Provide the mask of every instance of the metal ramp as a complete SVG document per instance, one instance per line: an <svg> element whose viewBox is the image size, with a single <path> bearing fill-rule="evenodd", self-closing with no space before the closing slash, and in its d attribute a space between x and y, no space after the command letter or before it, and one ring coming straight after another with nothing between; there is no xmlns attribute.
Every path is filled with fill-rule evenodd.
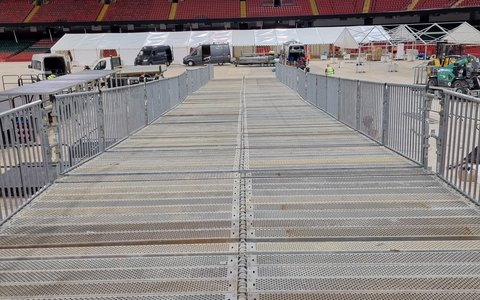
<svg viewBox="0 0 480 300"><path fill-rule="evenodd" d="M199 299L306 300L312 299L353 300L480 299L480 211L476 206L410 161L380 146L312 107L275 79L248 78L243 80L214 80L191 96L179 107L109 151L80 166L61 179L0 229L0 299Z"/></svg>

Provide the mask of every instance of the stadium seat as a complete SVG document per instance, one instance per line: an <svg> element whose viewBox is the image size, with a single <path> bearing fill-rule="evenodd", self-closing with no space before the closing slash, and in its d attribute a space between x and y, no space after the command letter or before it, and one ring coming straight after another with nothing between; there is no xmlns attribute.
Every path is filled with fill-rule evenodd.
<svg viewBox="0 0 480 300"><path fill-rule="evenodd" d="M458 6L461 7L480 7L480 1L478 0L465 0Z"/></svg>
<svg viewBox="0 0 480 300"><path fill-rule="evenodd" d="M32 9L33 7L31 0L0 0L0 23L22 23Z"/></svg>
<svg viewBox="0 0 480 300"><path fill-rule="evenodd" d="M370 11L371 12L382 13L380 12L398 11L402 11L406 10L408 5L413 1L411 0L373 0L372 3Z"/></svg>
<svg viewBox="0 0 480 300"><path fill-rule="evenodd" d="M240 18L240 0L210 0L207 5L204 1L192 0L185 0L179 2L177 8L175 19L204 19L209 18L213 19L232 18ZM247 9L249 5L249 1L247 1Z"/></svg>
<svg viewBox="0 0 480 300"><path fill-rule="evenodd" d="M414 9L430 9L447 8L452 6L456 1L457 0L420 0L419 2Z"/></svg>
<svg viewBox="0 0 480 300"><path fill-rule="evenodd" d="M38 11L29 22L94 22L102 7L102 4L97 1L99 0L84 0L80 1L74 0L49 0L47 4L43 4Z"/></svg>
<svg viewBox="0 0 480 300"><path fill-rule="evenodd" d="M317 7L319 11L320 15L353 14L362 12L364 1L362 0L344 0L340 1L332 0L316 0Z"/></svg>
<svg viewBox="0 0 480 300"><path fill-rule="evenodd" d="M267 5L264 3L273 3L273 1L257 0L247 0L247 17L273 17L280 16L278 17L289 16L309 16L313 15L312 9L310 5L309 0L292 0L292 5L286 5L279 7L275 7L272 5Z"/></svg>
<svg viewBox="0 0 480 300"><path fill-rule="evenodd" d="M103 21L127 21L150 20L167 20L169 12L171 6L171 2L164 0L158 0L154 1L150 0L137 0L133 1L127 0L117 0L115 3L111 4L107 13Z"/></svg>

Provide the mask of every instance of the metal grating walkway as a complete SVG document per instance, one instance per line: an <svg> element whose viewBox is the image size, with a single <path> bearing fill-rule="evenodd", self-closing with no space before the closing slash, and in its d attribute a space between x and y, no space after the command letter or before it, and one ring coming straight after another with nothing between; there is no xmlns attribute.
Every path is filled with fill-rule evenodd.
<svg viewBox="0 0 480 300"><path fill-rule="evenodd" d="M0 299L144 299L201 300L205 299L296 300L324 299L329 300L467 300L480 299L480 210L462 196L452 191L435 178L424 173L420 167L351 130L306 103L285 86L270 78L248 78L243 80L214 80L191 96L179 107L109 151L86 163L59 180L0 229Z"/></svg>

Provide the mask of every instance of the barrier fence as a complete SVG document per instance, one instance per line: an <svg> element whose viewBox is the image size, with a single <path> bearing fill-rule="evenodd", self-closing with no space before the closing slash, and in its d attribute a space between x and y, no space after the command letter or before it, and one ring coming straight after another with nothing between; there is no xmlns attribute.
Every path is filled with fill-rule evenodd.
<svg viewBox="0 0 480 300"><path fill-rule="evenodd" d="M188 71L176 77L121 87L103 89L96 91L58 95L43 102L39 101L10 110L0 114L0 129L1 133L0 150L1 169L0 178L1 199L0 204L0 225L13 214L38 192L54 180L58 174L64 173L122 140L155 120L185 100L187 96L196 91L213 78L213 66L209 66Z"/></svg>
<svg viewBox="0 0 480 300"><path fill-rule="evenodd" d="M428 138L427 124L421 119L426 109L424 108L425 90L424 86L410 85L387 84L329 77L305 72L299 69L279 64L276 69L277 78L295 91L304 99L327 113L336 119L366 135L374 140L422 165L426 165L424 139Z"/></svg>
<svg viewBox="0 0 480 300"><path fill-rule="evenodd" d="M479 168L480 162L480 152L478 148L480 141L480 99L446 90L440 89L433 94L427 92L425 86L381 83L344 79L308 73L301 70L283 65L276 65L276 75L279 80L297 92L302 98L341 122L428 169L432 168L439 177L474 201L480 204ZM434 138L433 148L436 148L436 156L429 159L428 152ZM435 128L435 133L430 133L431 128Z"/></svg>

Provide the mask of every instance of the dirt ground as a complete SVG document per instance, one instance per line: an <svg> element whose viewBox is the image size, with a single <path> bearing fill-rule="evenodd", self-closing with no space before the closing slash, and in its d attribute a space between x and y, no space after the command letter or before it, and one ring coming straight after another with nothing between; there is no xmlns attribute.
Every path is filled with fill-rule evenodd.
<svg viewBox="0 0 480 300"><path fill-rule="evenodd" d="M335 76L345 78L380 82L403 83L409 84L413 83L413 68L422 62L417 61L413 62L399 61L395 62L398 66L398 72L388 72L388 67L389 63L377 62L367 62L365 66L365 73L356 73L356 65L355 61L342 61L332 65L335 70ZM236 67L232 64L228 64L223 66L215 66L215 76L219 78L240 78L244 76L270 77L275 75L272 71L272 67L250 66L240 66ZM14 75L31 74L31 70L28 68L29 62L14 62L8 63L2 62L0 65L0 76L3 80L1 85L0 90L4 89L3 81L5 81L5 88L12 88L17 85L17 81L15 77L4 75ZM181 65L171 65L165 73L165 77L172 77L177 76L182 73L187 69L197 67L188 67ZM315 60L310 62L311 72L322 74L328 62ZM84 69L81 67L74 67L73 72L78 72Z"/></svg>

